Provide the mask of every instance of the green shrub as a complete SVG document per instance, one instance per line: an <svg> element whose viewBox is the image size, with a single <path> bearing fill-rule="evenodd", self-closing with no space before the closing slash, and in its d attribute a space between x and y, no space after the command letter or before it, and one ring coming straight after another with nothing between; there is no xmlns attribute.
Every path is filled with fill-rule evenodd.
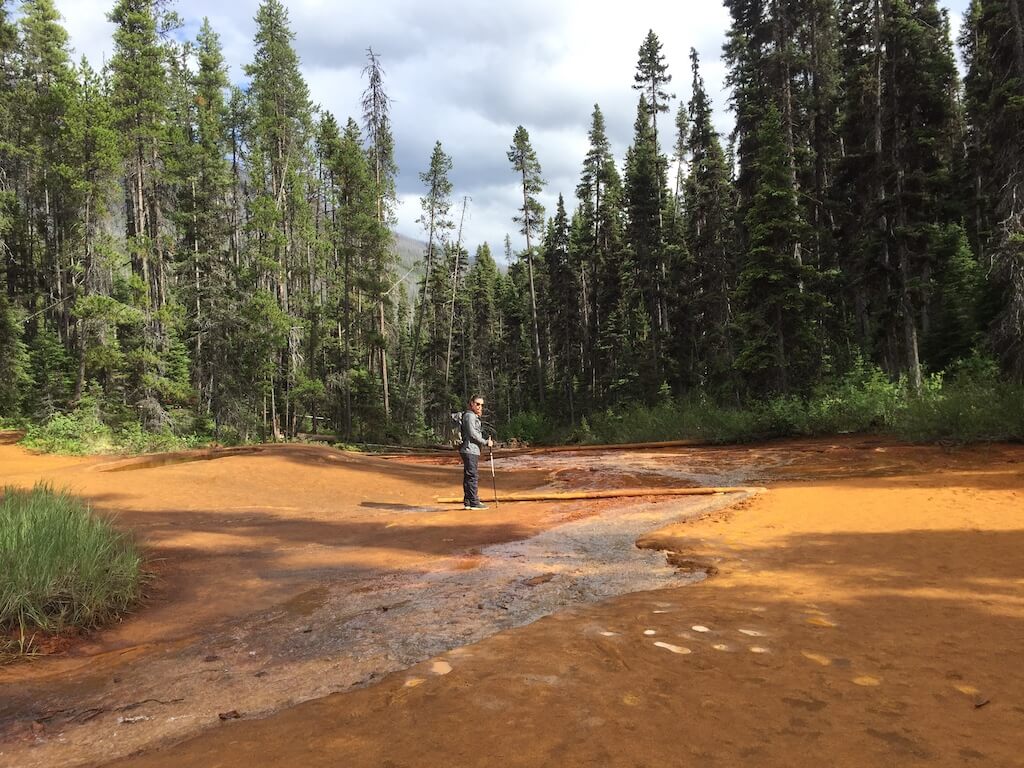
<svg viewBox="0 0 1024 768"><path fill-rule="evenodd" d="M592 415L588 424L589 441L604 444L693 439L714 443L741 442L776 437L878 432L892 434L910 441L947 441L1024 440L1024 388L1002 379L996 361L978 355L953 365L947 373L927 376L921 393L914 394L904 378L894 382L880 369L857 360L850 372L834 384L818 387L810 397L780 396L766 400L748 402L742 407L719 405L702 396L650 405L630 405Z"/></svg>
<svg viewBox="0 0 1024 768"><path fill-rule="evenodd" d="M751 410L721 407L704 398L697 397L677 402L664 402L652 407L635 405L616 411L609 409L592 417L590 427L596 443L625 443L695 439L714 443L742 441L764 436L766 420L763 415Z"/></svg>
<svg viewBox="0 0 1024 768"><path fill-rule="evenodd" d="M206 438L195 435L180 436L175 434L168 429L153 432L145 430L141 425L136 422L127 424L116 435L116 448L117 452L132 454L176 451L199 447L210 441Z"/></svg>
<svg viewBox="0 0 1024 768"><path fill-rule="evenodd" d="M6 487L0 502L0 632L20 631L22 635L38 630L55 633L74 628L94 628L122 616L139 598L141 590L141 559L131 541L94 513L79 499L41 485L29 491Z"/></svg>
<svg viewBox="0 0 1024 768"><path fill-rule="evenodd" d="M893 431L902 438L913 441L948 441L961 443L985 441L1024 440L1024 387L1001 379L996 361L977 355L953 365L947 373L929 376L919 394L909 396L905 406L893 422Z"/></svg>
<svg viewBox="0 0 1024 768"><path fill-rule="evenodd" d="M565 429L549 418L538 412L528 411L516 415L509 421L502 426L501 435L502 440L515 439L530 444L553 444L561 441L565 434Z"/></svg>
<svg viewBox="0 0 1024 768"><path fill-rule="evenodd" d="M56 412L43 424L29 426L22 444L29 449L43 452L78 455L109 453L145 453L181 450L200 446L209 442L209 438L193 434L182 435L175 432L177 428L187 429L197 427L197 420L181 409L168 412L168 426L155 430L146 430L138 420L137 415L118 405L101 408L99 393L91 392L82 397L76 409L67 413Z"/></svg>
<svg viewBox="0 0 1024 768"><path fill-rule="evenodd" d="M78 408L68 413L55 413L43 424L30 426L22 443L27 448L43 452L80 455L84 454L109 452L114 449L115 441L112 431L102 420L96 400L90 397L83 397Z"/></svg>

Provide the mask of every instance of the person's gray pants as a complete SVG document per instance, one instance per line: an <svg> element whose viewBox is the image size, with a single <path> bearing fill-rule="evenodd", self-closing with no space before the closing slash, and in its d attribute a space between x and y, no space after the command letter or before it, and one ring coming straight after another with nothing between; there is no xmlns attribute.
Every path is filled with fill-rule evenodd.
<svg viewBox="0 0 1024 768"><path fill-rule="evenodd" d="M474 506L480 504L478 493L478 465L480 456L475 454L461 453L464 466L464 479L463 483L464 493L464 505Z"/></svg>

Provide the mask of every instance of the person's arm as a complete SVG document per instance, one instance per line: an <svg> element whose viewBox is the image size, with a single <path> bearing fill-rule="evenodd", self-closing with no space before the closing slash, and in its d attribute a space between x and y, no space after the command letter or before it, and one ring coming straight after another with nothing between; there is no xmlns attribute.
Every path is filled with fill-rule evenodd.
<svg viewBox="0 0 1024 768"><path fill-rule="evenodd" d="M482 447L486 447L490 445L490 441L484 438L480 429L480 419L474 414L470 413L469 425L469 437L471 441Z"/></svg>

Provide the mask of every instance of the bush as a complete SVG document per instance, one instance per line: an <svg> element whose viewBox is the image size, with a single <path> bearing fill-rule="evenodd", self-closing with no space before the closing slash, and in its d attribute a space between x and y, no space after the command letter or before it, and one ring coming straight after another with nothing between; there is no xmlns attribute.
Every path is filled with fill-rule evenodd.
<svg viewBox="0 0 1024 768"><path fill-rule="evenodd" d="M194 435L182 436L176 435L168 429L153 432L145 430L138 422L128 424L116 434L116 451L131 454L176 451L199 447L209 442L206 438Z"/></svg>
<svg viewBox="0 0 1024 768"><path fill-rule="evenodd" d="M184 411L171 411L168 415L168 424L160 429L146 430L134 415L125 408L101 408L98 393L90 392L82 397L77 408L69 413L56 412L43 424L30 426L22 443L27 448L42 452L78 455L109 453L142 453L171 451L197 447L209 442L208 438L193 434L185 435L176 434L173 427L194 428L197 422Z"/></svg>
<svg viewBox="0 0 1024 768"><path fill-rule="evenodd" d="M75 628L85 629L97 627L121 616L139 599L141 591L141 559L131 541L112 527L110 523L96 516L85 503L67 494L40 485L29 491L5 487L0 503L0 632L20 631L22 636L35 630L56 633Z"/></svg>
<svg viewBox="0 0 1024 768"><path fill-rule="evenodd" d="M741 442L776 437L878 432L893 434L905 440L970 442L994 440L1024 440L1024 388L1002 379L996 361L977 355L952 366L948 372L927 377L921 393L913 393L905 379L894 382L881 370L857 360L850 372L834 384L820 387L809 397L779 396L768 400L751 401L742 407L723 407L701 396L649 405L633 405L592 415L586 431L590 442L606 444L693 439L714 443Z"/></svg>
<svg viewBox="0 0 1024 768"><path fill-rule="evenodd" d="M22 443L28 448L42 452L80 455L84 454L109 452L115 448L115 440L112 432L101 418L97 401L90 397L83 397L78 408L68 413L54 413L44 424L30 426Z"/></svg>
<svg viewBox="0 0 1024 768"><path fill-rule="evenodd" d="M542 414L534 411L528 411L516 415L501 428L502 440L515 439L528 444L553 444L559 442L564 435L565 430L552 419L546 417Z"/></svg>
<svg viewBox="0 0 1024 768"><path fill-rule="evenodd" d="M902 438L913 441L948 441L961 443L983 441L1024 440L1024 387L1000 379L996 362L983 356L975 356L956 364L946 373L929 376L920 394L908 397L906 405L894 420L893 431Z"/></svg>
<svg viewBox="0 0 1024 768"><path fill-rule="evenodd" d="M744 441L765 435L765 417L755 411L721 407L702 397L695 397L683 401L662 403L652 407L634 405L619 411L608 410L593 417L590 426L596 443L624 443L694 439L715 443Z"/></svg>

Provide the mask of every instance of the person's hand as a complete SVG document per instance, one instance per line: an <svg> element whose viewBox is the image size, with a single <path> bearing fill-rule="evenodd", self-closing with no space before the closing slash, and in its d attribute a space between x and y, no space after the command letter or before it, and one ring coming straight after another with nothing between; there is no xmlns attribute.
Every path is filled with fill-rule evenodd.
<svg viewBox="0 0 1024 768"><path fill-rule="evenodd" d="M493 439L489 437L487 441L487 446L489 447L493 447Z"/></svg>

